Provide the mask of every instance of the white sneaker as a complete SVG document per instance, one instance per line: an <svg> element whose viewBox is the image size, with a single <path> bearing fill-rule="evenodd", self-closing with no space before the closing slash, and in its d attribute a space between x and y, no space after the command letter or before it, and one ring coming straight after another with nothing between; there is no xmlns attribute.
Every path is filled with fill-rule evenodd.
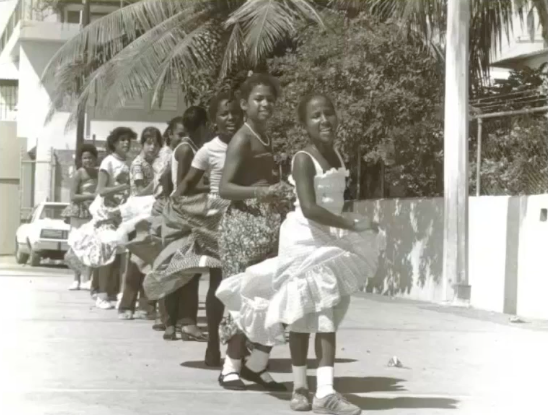
<svg viewBox="0 0 548 415"><path fill-rule="evenodd" d="M91 280L89 280L85 282L80 284L80 289L83 290L90 291L91 289Z"/></svg>
<svg viewBox="0 0 548 415"><path fill-rule="evenodd" d="M80 286L80 282L75 280L76 281L73 281L69 288L70 291L80 290L81 284Z"/></svg>
<svg viewBox="0 0 548 415"><path fill-rule="evenodd" d="M112 304L110 302L99 297L98 297L96 301L96 307L101 309L106 310L112 309L114 308Z"/></svg>

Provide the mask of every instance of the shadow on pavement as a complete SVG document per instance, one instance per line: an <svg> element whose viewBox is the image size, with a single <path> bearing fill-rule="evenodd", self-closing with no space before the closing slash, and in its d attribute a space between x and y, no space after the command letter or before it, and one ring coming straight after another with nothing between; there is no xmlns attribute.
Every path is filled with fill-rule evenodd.
<svg viewBox="0 0 548 415"><path fill-rule="evenodd" d="M348 400L364 410L418 409L457 409L458 400L442 398L429 398L407 397L384 398L357 396L357 394L380 392L402 392L407 390L401 384L404 380L396 378L384 377L337 377L335 380L335 389L339 392L345 395ZM292 398L290 393L267 393L281 400L288 401ZM313 392L316 388L316 378L310 375L308 378L309 389ZM258 391L264 390L257 385L250 385L247 390ZM292 382L283 382L289 392L292 390Z"/></svg>
<svg viewBox="0 0 548 415"><path fill-rule="evenodd" d="M291 360L287 358L271 358L269 361L269 373L291 373L292 371ZM194 369L198 369L218 371L221 369L219 368L205 366L204 362L201 360L199 361L189 361L181 363L180 366ZM337 358L336 361L337 364L352 363L357 361L354 359L349 359ZM308 359L308 369L315 369L317 366L316 359ZM249 390L254 390L251 386ZM263 390L259 388L255 390Z"/></svg>
<svg viewBox="0 0 548 415"><path fill-rule="evenodd" d="M443 398L426 398L408 397L386 398L366 397L351 395L345 397L363 410L380 410L403 409L457 409L458 400Z"/></svg>

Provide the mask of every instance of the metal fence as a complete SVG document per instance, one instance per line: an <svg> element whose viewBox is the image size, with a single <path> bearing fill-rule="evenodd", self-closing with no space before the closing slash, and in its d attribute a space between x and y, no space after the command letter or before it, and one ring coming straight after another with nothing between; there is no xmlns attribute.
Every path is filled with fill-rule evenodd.
<svg viewBox="0 0 548 415"><path fill-rule="evenodd" d="M548 106L540 106L514 110L485 113L479 113L475 115L470 150L470 194L478 195L528 195L548 193L548 119L546 115L548 111Z"/></svg>

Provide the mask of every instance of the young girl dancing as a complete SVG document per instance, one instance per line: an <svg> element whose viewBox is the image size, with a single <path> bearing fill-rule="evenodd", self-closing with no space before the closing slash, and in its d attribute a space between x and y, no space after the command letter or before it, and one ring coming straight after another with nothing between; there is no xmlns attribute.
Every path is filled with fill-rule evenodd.
<svg viewBox="0 0 548 415"><path fill-rule="evenodd" d="M377 269L380 238L373 223L368 219L343 214L345 182L348 174L341 157L334 145L338 123L336 111L330 99L326 95L314 94L304 98L298 108L299 118L310 138L310 145L303 151L298 152L293 159L291 181L296 187L297 202L295 211L289 214L281 227L280 236L279 256L248 268L246 272L223 281L217 293L233 317L238 326L252 341L272 345L285 342L283 324L289 325L290 335L289 339L294 379L294 388L290 406L294 411L307 411L311 409L316 413L353 415L361 413L361 409L347 401L333 388L336 341L336 332L348 309L351 295L358 290ZM316 333L315 348L318 361L316 394L310 403L307 381L307 361L309 335Z"/></svg>
<svg viewBox="0 0 548 415"><path fill-rule="evenodd" d="M219 190L221 197L231 201L230 205L224 215L219 230L219 251L223 269L223 277L229 279L234 275L244 272L247 267L277 254L279 230L285 211L283 202L291 191L291 186L281 183L275 175L275 166L272 150L272 145L266 134L267 124L273 114L274 106L279 92L276 80L270 76L262 74L254 74L245 81L241 88L240 105L246 115L246 121L234 136L228 146L224 168ZM267 371L270 348L265 345L256 344L250 357L242 364L245 353L246 338L228 318L221 326L221 341L228 344L227 353L219 380L220 385L225 389L240 390L245 389L244 379L258 384L269 390L279 391L285 389L284 385L274 381Z"/></svg>

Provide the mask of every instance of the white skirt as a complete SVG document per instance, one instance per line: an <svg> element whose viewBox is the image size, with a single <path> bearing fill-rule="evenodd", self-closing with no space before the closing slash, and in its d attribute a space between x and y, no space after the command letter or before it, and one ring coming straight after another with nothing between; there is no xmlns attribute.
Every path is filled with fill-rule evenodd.
<svg viewBox="0 0 548 415"><path fill-rule="evenodd" d="M276 345L284 342L284 330L282 324L289 325L291 331L304 333L335 332L346 314L350 303L350 296L364 286L368 278L373 277L377 269L379 255L385 244L384 234L370 231L359 233L324 226L306 219L297 211L289 214L281 227L279 252L278 256L250 267L243 273L224 280L218 290L217 295L238 326L251 341L266 345Z"/></svg>
<svg viewBox="0 0 548 415"><path fill-rule="evenodd" d="M125 251L124 244L128 242L128 236L135 228L138 223L151 217L152 207L155 200L153 196L131 197L124 203L116 208L106 207L102 198L98 196L92 204L89 209L93 219L78 228L71 231L69 235L68 244L77 258L83 265L95 268L107 265L113 262L117 253ZM115 223L119 223L116 227Z"/></svg>

